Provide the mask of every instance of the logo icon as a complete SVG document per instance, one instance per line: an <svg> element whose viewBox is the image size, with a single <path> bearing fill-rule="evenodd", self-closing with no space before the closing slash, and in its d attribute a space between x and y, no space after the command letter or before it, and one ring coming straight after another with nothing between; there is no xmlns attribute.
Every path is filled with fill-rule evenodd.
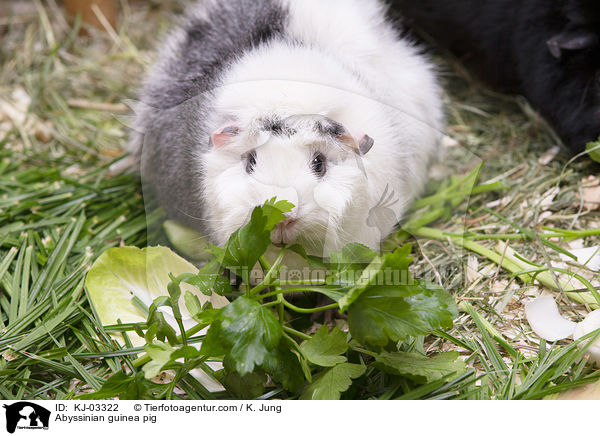
<svg viewBox="0 0 600 436"><path fill-rule="evenodd" d="M17 428L22 429L48 429L51 412L45 408L34 403L22 401L23 402L17 402L10 405L4 405L6 417L6 428L9 433L14 433Z"/></svg>

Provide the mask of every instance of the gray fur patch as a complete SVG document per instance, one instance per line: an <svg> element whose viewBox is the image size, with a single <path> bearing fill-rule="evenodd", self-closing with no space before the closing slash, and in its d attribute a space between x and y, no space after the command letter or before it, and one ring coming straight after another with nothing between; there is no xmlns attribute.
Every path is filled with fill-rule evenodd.
<svg viewBox="0 0 600 436"><path fill-rule="evenodd" d="M329 120L320 120L315 123L315 130L320 134L324 136L328 136L337 137L342 136L346 131L344 127L339 123L333 120L327 119Z"/></svg>
<svg viewBox="0 0 600 436"><path fill-rule="evenodd" d="M169 61L162 63L162 77L158 76L156 81L148 83L142 97L145 103L158 108L166 108L176 106L184 101L211 90L219 84L220 76L233 61L249 51L274 39L284 37L284 28L288 13L273 0L228 0L211 7L206 18L194 17L188 20L183 29L184 33Z"/></svg>
<svg viewBox="0 0 600 436"><path fill-rule="evenodd" d="M290 137L297 133L296 129L295 129L287 124L286 121L276 117L270 118L265 118L261 120L261 129L265 131L273 134L279 136L285 136Z"/></svg>
<svg viewBox="0 0 600 436"><path fill-rule="evenodd" d="M249 51L274 39L283 38L288 13L276 0L228 0L216 2L208 6L195 6L208 8L203 15L191 13L181 27L177 29L161 52L154 69L143 87L140 97L144 109L138 114L137 131L132 133L132 148L137 150L140 159L142 179L147 199L153 197L167 212L169 216L201 231L207 230L204 209L201 200L202 173L197 156L209 147L210 133L205 123L212 111L213 90L221 83L221 77L232 63Z"/></svg>

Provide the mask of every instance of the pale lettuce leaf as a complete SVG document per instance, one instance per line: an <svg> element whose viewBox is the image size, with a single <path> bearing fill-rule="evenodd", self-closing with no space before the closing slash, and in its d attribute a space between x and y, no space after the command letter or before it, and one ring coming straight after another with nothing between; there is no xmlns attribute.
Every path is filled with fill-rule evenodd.
<svg viewBox="0 0 600 436"><path fill-rule="evenodd" d="M130 323L145 322L147 318L143 310L133 302L135 296L148 308L156 297L168 296L167 286L170 281L169 272L176 276L183 273L198 273L198 268L166 247L161 246L141 248L127 246L108 249L95 261L86 278L86 286L90 300L103 325L113 325L119 323ZM225 298L213 292L209 298L197 288L186 283L180 283L182 294L188 291L197 297L201 305L209 301L213 308L222 308L230 302ZM195 369L189 372L195 377L210 391L224 390L222 386L200 369ZM184 328L188 329L196 324L181 298L179 304L183 320ZM167 322L179 333L179 329L170 307L159 307ZM128 336L134 346L144 345L146 340L134 334ZM222 365L218 362L207 362L215 370L221 369ZM119 343L124 344L123 338L117 334L112 334ZM201 344L193 344L199 348Z"/></svg>

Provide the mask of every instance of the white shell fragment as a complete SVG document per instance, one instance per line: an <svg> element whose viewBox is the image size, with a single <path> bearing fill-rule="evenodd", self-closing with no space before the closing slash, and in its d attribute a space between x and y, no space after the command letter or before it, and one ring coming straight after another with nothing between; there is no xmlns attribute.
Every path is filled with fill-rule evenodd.
<svg viewBox="0 0 600 436"><path fill-rule="evenodd" d="M576 323L565 319L559 314L558 307L552 296L546 295L534 299L525 305L525 313L528 321L533 331L539 336L549 341L554 341L567 338L571 336L576 340L600 328L600 309L595 310L586 315L583 321ZM600 365L600 338L598 338L587 348L586 353L590 359Z"/></svg>
<svg viewBox="0 0 600 436"><path fill-rule="evenodd" d="M573 333L577 324L562 317L559 313L557 304L552 296L547 295L536 298L525 304L525 315L533 331L539 336L548 341L554 341L564 339L570 337Z"/></svg>
<svg viewBox="0 0 600 436"><path fill-rule="evenodd" d="M573 333L573 339L577 340L583 336L600 328L600 308L594 311L589 313L582 322L578 323ZM587 352L592 360L593 360L600 365L600 337L588 347Z"/></svg>
<svg viewBox="0 0 600 436"><path fill-rule="evenodd" d="M573 249L569 252L577 257L577 262L582 265L586 265L589 270L600 271L600 246L595 246L591 247L588 247ZM572 261L571 258L564 254L560 254L560 257L565 261Z"/></svg>

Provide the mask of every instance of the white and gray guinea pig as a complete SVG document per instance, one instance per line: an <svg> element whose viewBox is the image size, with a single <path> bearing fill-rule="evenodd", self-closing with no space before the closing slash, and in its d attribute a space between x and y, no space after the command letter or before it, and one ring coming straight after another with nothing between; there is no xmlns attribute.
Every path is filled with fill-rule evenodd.
<svg viewBox="0 0 600 436"><path fill-rule="evenodd" d="M386 20L386 6L377 0L205 0L188 10L183 23L168 38L143 86L131 145L138 153L144 183L151 187L157 199L171 217L206 234L215 244L223 244L231 233L246 222L253 208L274 196L291 201L296 206L272 233L272 243L301 243L310 254L323 255L356 241L378 250L381 239L388 235L423 187L431 160L439 153L443 126L443 111L436 78L427 59Z"/></svg>

